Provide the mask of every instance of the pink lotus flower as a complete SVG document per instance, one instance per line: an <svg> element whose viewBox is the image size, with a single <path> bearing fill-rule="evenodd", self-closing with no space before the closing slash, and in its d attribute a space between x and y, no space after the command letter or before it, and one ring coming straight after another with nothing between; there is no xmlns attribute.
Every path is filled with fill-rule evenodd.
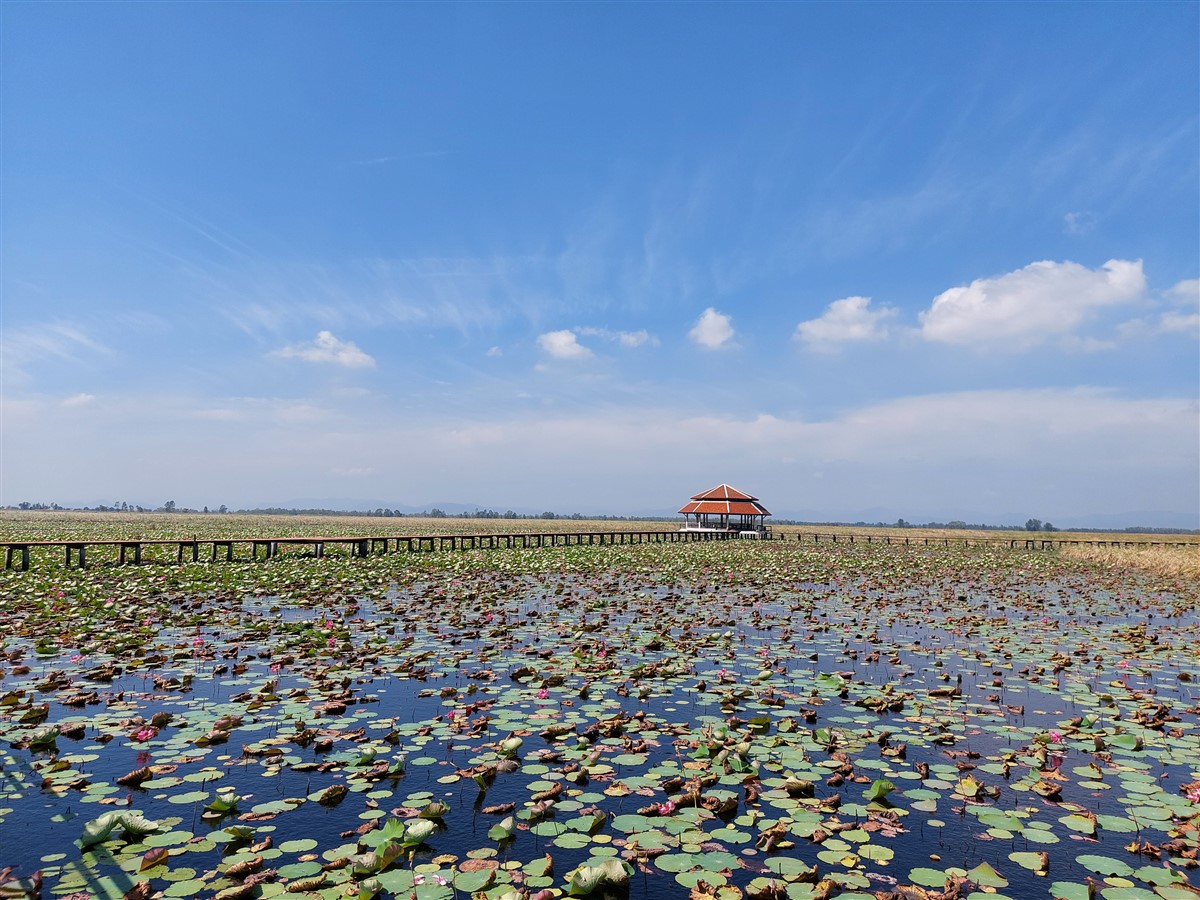
<svg viewBox="0 0 1200 900"><path fill-rule="evenodd" d="M549 691L545 688L541 688L537 693L537 699L542 700L549 698Z"/></svg>
<svg viewBox="0 0 1200 900"><path fill-rule="evenodd" d="M440 886L444 886L449 883L445 877L438 874L431 875L433 881ZM425 877L423 873L414 873L413 880L414 885L425 884Z"/></svg>
<svg viewBox="0 0 1200 900"><path fill-rule="evenodd" d="M204 645L205 641L200 635L196 635L192 641L192 645L198 647Z"/></svg>
<svg viewBox="0 0 1200 900"><path fill-rule="evenodd" d="M337 642L335 636L330 636L327 641L327 645L330 649L336 647Z"/></svg>
<svg viewBox="0 0 1200 900"><path fill-rule="evenodd" d="M1200 784L1189 789L1186 795L1187 799L1191 802L1200 804Z"/></svg>
<svg viewBox="0 0 1200 900"><path fill-rule="evenodd" d="M676 808L675 802L669 800L657 807L659 816L668 816L672 814Z"/></svg>
<svg viewBox="0 0 1200 900"><path fill-rule="evenodd" d="M142 620L142 625L147 627L153 625L153 620L151 617L147 617Z"/></svg>
<svg viewBox="0 0 1200 900"><path fill-rule="evenodd" d="M131 740L140 742L152 739L158 734L158 729L153 726L146 725L140 728L131 735Z"/></svg>
<svg viewBox="0 0 1200 900"><path fill-rule="evenodd" d="M81 654L76 653L71 656L70 659L71 662L79 662L83 658Z"/></svg>
<svg viewBox="0 0 1200 900"><path fill-rule="evenodd" d="M1050 738L1053 743L1062 743L1062 734L1056 730L1052 730L1050 733Z"/></svg>

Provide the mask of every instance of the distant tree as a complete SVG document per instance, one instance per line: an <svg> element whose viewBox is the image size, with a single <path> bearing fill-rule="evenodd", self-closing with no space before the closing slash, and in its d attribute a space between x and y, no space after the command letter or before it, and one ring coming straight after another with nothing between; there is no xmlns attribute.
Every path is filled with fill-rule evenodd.
<svg viewBox="0 0 1200 900"><path fill-rule="evenodd" d="M959 520L955 520L947 523L946 527L952 529L965 529L968 527L966 522Z"/></svg>
<svg viewBox="0 0 1200 900"><path fill-rule="evenodd" d="M439 508L434 508L427 513L428 516L432 518L447 518L447 513Z"/></svg>
<svg viewBox="0 0 1200 900"><path fill-rule="evenodd" d="M541 514L540 518L548 520L552 520L557 518L556 514L550 511L546 511Z"/></svg>
<svg viewBox="0 0 1200 900"><path fill-rule="evenodd" d="M1054 532L1059 530L1049 522L1043 523L1042 530L1049 532Z"/></svg>
<svg viewBox="0 0 1200 900"><path fill-rule="evenodd" d="M175 512L176 508L176 502L173 500L169 500L164 503L163 507L163 511L170 513Z"/></svg>
<svg viewBox="0 0 1200 900"><path fill-rule="evenodd" d="M1036 532L1042 530L1042 525L1041 521L1035 518L1030 518L1025 524L1025 530L1032 532Z"/></svg>
<svg viewBox="0 0 1200 900"><path fill-rule="evenodd" d="M902 518L898 518L897 522L895 527L900 528L905 528L909 527L909 523Z"/></svg>
<svg viewBox="0 0 1200 900"><path fill-rule="evenodd" d="M228 507L223 503L218 509L218 513L224 514L228 513Z"/></svg>
<svg viewBox="0 0 1200 900"><path fill-rule="evenodd" d="M207 505L206 504L203 508L203 513L208 514L210 511Z"/></svg>

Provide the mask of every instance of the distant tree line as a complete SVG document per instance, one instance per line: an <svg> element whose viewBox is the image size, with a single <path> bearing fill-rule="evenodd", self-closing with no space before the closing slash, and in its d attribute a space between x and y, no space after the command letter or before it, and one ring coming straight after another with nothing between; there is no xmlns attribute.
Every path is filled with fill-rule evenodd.
<svg viewBox="0 0 1200 900"><path fill-rule="evenodd" d="M216 510L211 510L206 506L201 510L185 507L179 507L174 500L168 500L163 505L156 508L150 508L122 501L116 501L111 505L99 504L94 507L64 507L56 503L47 504L43 503L22 502L14 506L5 506L0 508L6 509L35 510L55 510L110 512L148 513L206 513L215 512L223 514L229 513L228 506L222 505Z"/></svg>

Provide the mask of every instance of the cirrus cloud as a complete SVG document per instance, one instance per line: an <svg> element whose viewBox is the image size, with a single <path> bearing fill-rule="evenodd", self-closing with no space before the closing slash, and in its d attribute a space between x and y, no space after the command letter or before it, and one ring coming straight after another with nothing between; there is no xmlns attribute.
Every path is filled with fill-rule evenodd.
<svg viewBox="0 0 1200 900"><path fill-rule="evenodd" d="M966 286L951 288L936 297L929 309L919 314L921 334L928 340L959 345L1024 350L1055 337L1069 337L1099 310L1135 301L1144 295L1147 286L1141 261L1113 260L1094 270L1073 262L1040 261L997 277L977 279Z"/></svg>

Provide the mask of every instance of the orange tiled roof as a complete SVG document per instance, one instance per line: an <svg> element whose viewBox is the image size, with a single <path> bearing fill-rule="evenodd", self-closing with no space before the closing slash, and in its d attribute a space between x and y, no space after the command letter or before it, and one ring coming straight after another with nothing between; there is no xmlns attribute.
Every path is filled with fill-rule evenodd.
<svg viewBox="0 0 1200 900"><path fill-rule="evenodd" d="M692 500L734 500L753 501L758 499L739 490L727 484L723 483L707 491L692 496Z"/></svg>
<svg viewBox="0 0 1200 900"><path fill-rule="evenodd" d="M757 501L731 500L693 500L680 509L679 513L686 515L696 514L766 516L771 514Z"/></svg>
<svg viewBox="0 0 1200 900"><path fill-rule="evenodd" d="M739 490L723 483L713 488L693 496L690 502L678 511L684 515L697 514L721 514L762 516L771 515L756 498Z"/></svg>

